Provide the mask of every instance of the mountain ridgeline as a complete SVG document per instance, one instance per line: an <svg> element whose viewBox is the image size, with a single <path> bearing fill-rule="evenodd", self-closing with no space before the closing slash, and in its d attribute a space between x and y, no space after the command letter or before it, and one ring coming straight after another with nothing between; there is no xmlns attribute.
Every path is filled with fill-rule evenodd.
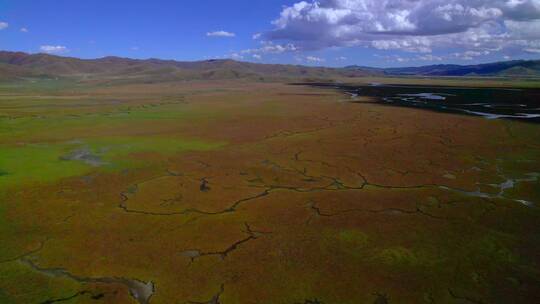
<svg viewBox="0 0 540 304"><path fill-rule="evenodd" d="M96 59L83 59L42 54L31 54L20 52L0 51L0 81L10 81L27 78L75 78L88 81L97 80L105 80L119 82L154 82L184 80L210 80L233 79L272 80L312 80L316 81L340 78L370 76L470 76L525 77L540 77L540 61L511 61L477 65L434 65L418 67L394 68L375 68L356 66L350 66L343 68L313 67L297 65L252 63L226 59L184 62L171 60L149 59L135 59L116 57L107 57Z"/></svg>
<svg viewBox="0 0 540 304"><path fill-rule="evenodd" d="M528 61L522 60L516 60L512 61L507 61L474 65L456 65L448 64L432 65L416 67L390 68L371 68L356 66L349 66L345 69L361 71L368 71L374 73L381 73L386 75L403 76L479 76L486 76L509 77L515 76L524 77L540 77L540 60L532 60Z"/></svg>
<svg viewBox="0 0 540 304"><path fill-rule="evenodd" d="M310 67L295 65L273 64L262 64L236 61L227 59L184 62L171 60L149 59L142 60L116 57L107 57L96 59L82 59L41 54L30 54L19 52L0 52L0 80L10 80L27 77L75 77L88 80L95 79L109 79L119 81L135 81L152 82L182 80L246 79L264 80L269 79L273 80L284 79L327 79L339 77L355 77L367 75L365 71L320 67Z"/></svg>

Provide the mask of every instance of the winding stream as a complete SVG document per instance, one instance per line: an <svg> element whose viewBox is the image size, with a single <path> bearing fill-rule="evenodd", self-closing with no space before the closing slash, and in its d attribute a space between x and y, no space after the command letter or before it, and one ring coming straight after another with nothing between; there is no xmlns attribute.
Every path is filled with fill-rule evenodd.
<svg viewBox="0 0 540 304"><path fill-rule="evenodd" d="M153 281L145 282L135 279L130 279L119 277L102 277L94 278L80 277L70 273L66 270L61 268L42 268L38 266L32 261L23 257L20 261L34 270L43 274L55 277L65 277L81 283L93 283L116 284L120 284L127 287L132 297L140 304L149 304L151 298L155 291L155 287Z"/></svg>

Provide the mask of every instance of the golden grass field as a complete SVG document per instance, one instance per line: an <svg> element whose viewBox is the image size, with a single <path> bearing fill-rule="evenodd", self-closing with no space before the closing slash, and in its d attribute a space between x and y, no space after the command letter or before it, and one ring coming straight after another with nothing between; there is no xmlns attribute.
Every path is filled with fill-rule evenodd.
<svg viewBox="0 0 540 304"><path fill-rule="evenodd" d="M355 103L337 91L285 84L232 81L207 81L128 85L69 85L52 88L1 87L0 95L0 303L281 303L285 304L410 303L534 303L540 296L540 125L507 120L488 120L476 117L384 106L362 97Z"/></svg>

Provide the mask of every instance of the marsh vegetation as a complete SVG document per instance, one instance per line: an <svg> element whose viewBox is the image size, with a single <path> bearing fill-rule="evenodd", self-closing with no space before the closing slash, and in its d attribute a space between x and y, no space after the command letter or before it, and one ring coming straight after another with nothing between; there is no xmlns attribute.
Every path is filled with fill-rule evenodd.
<svg viewBox="0 0 540 304"><path fill-rule="evenodd" d="M535 119L489 119L461 113L472 104L491 114L537 113L538 91L524 90L402 86L393 79L365 79L366 84L332 88L249 81L199 81L102 85L93 83L49 87L44 84L1 86L0 100L0 302L7 303L363 303L529 303L540 295L539 251L540 183L540 131ZM483 107L489 102L513 106ZM443 105L454 108L434 112Z"/></svg>

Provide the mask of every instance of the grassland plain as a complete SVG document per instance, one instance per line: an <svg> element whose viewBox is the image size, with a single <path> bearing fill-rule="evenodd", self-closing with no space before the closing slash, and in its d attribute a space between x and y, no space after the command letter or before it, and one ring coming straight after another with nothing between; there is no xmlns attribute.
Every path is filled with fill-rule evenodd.
<svg viewBox="0 0 540 304"><path fill-rule="evenodd" d="M540 296L540 179L540 125L507 120L493 120L407 108L386 107L361 98L362 102L350 103L347 96L335 91L283 84L229 81L181 82L129 85L77 84L47 80L28 85L2 84L0 90L0 303L326 303L534 303Z"/></svg>

